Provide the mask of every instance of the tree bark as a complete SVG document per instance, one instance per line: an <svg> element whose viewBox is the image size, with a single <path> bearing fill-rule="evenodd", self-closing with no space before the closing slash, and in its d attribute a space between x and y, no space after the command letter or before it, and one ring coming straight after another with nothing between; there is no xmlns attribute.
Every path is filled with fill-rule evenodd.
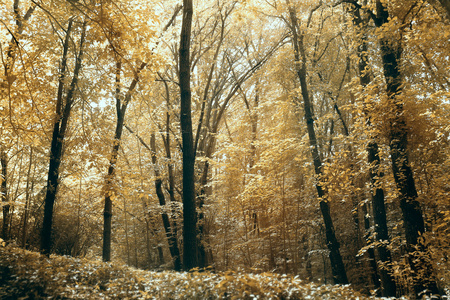
<svg viewBox="0 0 450 300"><path fill-rule="evenodd" d="M180 110L180 122L182 134L183 182L183 264L184 270L189 270L198 266L197 241L197 223L195 199L194 170L195 159L191 112L191 99L190 76L190 43L193 9L192 0L183 0L183 14L179 53L179 81L181 101Z"/></svg>
<svg viewBox="0 0 450 300"><path fill-rule="evenodd" d="M404 224L409 263L413 271L423 273L416 276L414 283L414 290L417 296L424 291L430 292L434 294L439 294L436 282L433 276L433 269L430 263L422 256L426 255L427 250L425 245L419 241L420 237L424 234L425 230L424 221L420 204L417 200L418 194L416 189L412 170L409 162L408 151L408 129L404 113L401 97L397 97L402 93L402 80L400 68L400 61L402 52L401 41L397 41L393 40L392 35L386 35L379 39L384 76L386 81L386 90L391 110L391 115L389 121L389 143L393 174L399 194L400 205L402 212ZM389 22L389 13L386 7L382 4L380 0L376 1L376 11L375 26L381 27Z"/></svg>
<svg viewBox="0 0 450 300"><path fill-rule="evenodd" d="M288 6L290 17L296 69L298 77L300 81L301 91L304 107L304 111L312 157L316 176L320 177L322 174L322 163L319 154L318 146L314 126L314 121L312 109L312 104L309 95L306 74L306 55L303 43L303 34L298 32L299 27L295 11L289 0L285 0ZM347 276L340 251L340 245L336 238L335 231L331 216L329 203L326 198L327 195L320 182L316 182L316 187L320 203L320 208L325 226L326 240L327 246L329 250L329 254L334 282L336 284L348 284Z"/></svg>
<svg viewBox="0 0 450 300"><path fill-rule="evenodd" d="M63 97L64 82L67 63L67 56L73 19L70 18L63 47L63 52L58 89L56 108L56 118L54 126L51 144L49 168L48 175L44 211L44 215L41 239L41 252L46 255L50 254L52 245L51 236L53 217L53 209L59 182L59 170L62 158L63 151L63 144L70 115L74 100L74 93L82 63L83 46L85 38L86 28L86 22L83 22L78 55L77 56L72 80L64 102Z"/></svg>

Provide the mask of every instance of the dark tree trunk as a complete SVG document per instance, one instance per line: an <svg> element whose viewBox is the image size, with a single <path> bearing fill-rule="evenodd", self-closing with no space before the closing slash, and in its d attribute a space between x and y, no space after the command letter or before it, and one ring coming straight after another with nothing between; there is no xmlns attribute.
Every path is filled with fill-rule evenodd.
<svg viewBox="0 0 450 300"><path fill-rule="evenodd" d="M21 242L20 244L22 248L26 247L27 236L28 226L28 221L30 205L30 198L33 190L34 184L34 180L31 184L31 188L30 186L31 176L31 169L33 161L33 149L31 146L30 148L29 165L27 173L26 193L25 200L25 204L23 217L22 224L22 231Z"/></svg>
<svg viewBox="0 0 450 300"><path fill-rule="evenodd" d="M377 270L378 270L376 258L375 253L374 247L370 247L367 251L368 252L369 260L369 265L371 269L370 276L375 289L379 290L379 293L377 293L377 297L381 295L380 284L380 278ZM363 212L364 216L364 227L366 232L365 237L367 243L371 243L373 239L370 239L370 219L368 215L369 214L368 209L369 204L364 204L362 207Z"/></svg>
<svg viewBox="0 0 450 300"><path fill-rule="evenodd" d="M198 227L199 235L198 244L198 248L199 268L203 268L207 267L209 263L206 250L206 235L205 228L206 230L205 221L205 215L203 209L207 195L207 187L209 167L209 162L205 160L202 176L200 180L200 184L201 188L199 197L198 198L198 206L199 210L198 217Z"/></svg>
<svg viewBox="0 0 450 300"><path fill-rule="evenodd" d="M182 266L181 261L181 257L179 249L178 240L178 229L176 213L175 206L175 202L177 202L175 198L175 180L174 176L172 159L171 154L170 124L170 114L167 110L166 115L166 135L163 137L166 156L167 160L168 182L168 186L167 190L168 192L171 205L171 211L173 216L172 223L171 231L173 244L172 246L176 257L174 264L175 270L181 270ZM166 92L166 100L168 109L169 111L170 101L170 97L169 88L166 81L164 81L165 88Z"/></svg>
<svg viewBox="0 0 450 300"><path fill-rule="evenodd" d="M121 64L118 60L116 64L116 89L115 93L116 101L116 111L117 119L113 146L111 151L111 155L105 185L104 219L103 240L103 250L102 257L103 261L110 261L111 257L112 210L112 199L115 195L113 184L120 145L124 125L126 110L131 98L134 90L138 82L139 73L146 67L147 63L141 63L136 72L135 77L131 83L122 102L120 94L120 82Z"/></svg>
<svg viewBox="0 0 450 300"><path fill-rule="evenodd" d="M120 84L121 62L116 62L116 89L115 93L116 101L116 113L117 117L114 141L106 179L106 184L104 208L104 217L103 240L102 259L106 262L111 260L111 244L112 222L112 198L114 195L113 182L115 175L115 170L120 146L120 142L123 130L124 120L127 104L126 102L121 105L120 92Z"/></svg>
<svg viewBox="0 0 450 300"><path fill-rule="evenodd" d="M378 183L383 174L379 171L380 161L378 146L374 136L371 136L368 144L366 148L368 155L368 162L370 166L370 171L371 185L373 189L371 192L373 213L375 232L375 236L378 243L376 247L378 256L381 263L379 267L379 272L381 283L377 281L374 282L376 288L381 288L381 296L387 297L392 296L396 296L396 286L393 278L386 268L381 265L391 263L391 255L386 244L390 240L388 232L386 215L384 191ZM357 51L359 60L358 63L358 70L361 86L366 87L370 82L370 73L368 69L368 51L366 34L363 32ZM363 20L360 14L359 8L354 7L350 8L354 24L359 28L366 31L367 20ZM372 126L368 112L365 110L366 118L366 122L369 127ZM366 230L371 227L366 224ZM370 244L373 241L367 240ZM373 255L370 251L369 256Z"/></svg>
<svg viewBox="0 0 450 300"><path fill-rule="evenodd" d="M130 128L126 125L124 125L130 133L135 134L139 141L151 154L152 158L152 162L156 179L155 180L155 188L158 199L161 206L165 206L166 204L165 196L162 187L162 183L163 181L159 169L157 165L156 146L156 138L154 133L151 136L150 146L139 136ZM163 224L166 234L168 240L169 248L173 260L174 266L174 271L181 271L181 261L179 249L177 239L176 222L174 221L172 227L170 223L168 214L166 212L162 212L162 218ZM171 201L175 202L174 191L174 186L172 170L172 166L170 164L169 171L169 194ZM169 141L168 136L163 137L166 147ZM168 153L168 157L170 160L170 149Z"/></svg>
<svg viewBox="0 0 450 300"><path fill-rule="evenodd" d="M382 175L379 170L380 164L380 160L377 142L373 140L369 142L367 147L368 157L368 161L371 167L370 174L372 188L376 189L372 193L372 203L375 231L375 237L378 243L376 248L379 259L382 264L379 269L379 271L381 282L381 296L385 297L396 296L396 287L394 279L388 270L383 264L387 264L391 263L391 254L386 244L390 241L388 232L386 215L384 191L380 188L378 183L379 179Z"/></svg>
<svg viewBox="0 0 450 300"><path fill-rule="evenodd" d="M164 227L168 241L170 251L174 265L174 271L181 271L181 262L179 250L176 237L173 232L169 219L168 215L164 210L162 214L161 214ZM152 161L154 168L155 178L155 186L156 192L159 202L160 206L165 206L166 202L162 187L162 180L160 172L157 166L156 147L156 140L154 132L151 136L150 147L151 147Z"/></svg>
<svg viewBox="0 0 450 300"><path fill-rule="evenodd" d="M319 178L322 174L322 163L319 154L317 141L314 126L314 121L312 109L312 104L309 95L306 74L306 55L303 43L303 34L298 33L299 28L294 8L291 4L289 0L286 0L290 15L292 36L294 49L295 60L295 64L297 68L297 74L300 81L301 91L304 107L304 111L312 157L315 170L315 173ZM329 250L329 254L334 282L336 284L347 284L348 280L340 251L340 245L336 238L335 231L331 216L329 203L328 203L324 189L320 183L316 181L316 187L320 203L320 209L322 214L325 227L326 239L327 246Z"/></svg>
<svg viewBox="0 0 450 300"><path fill-rule="evenodd" d="M180 38L179 61L179 80L181 101L180 110L180 119L182 135L183 169L183 238L183 266L185 270L189 270L198 266L197 245L197 224L195 198L194 171L195 158L193 138L191 111L190 65L190 43L192 19L193 11L192 0L183 0L183 13L182 26Z"/></svg>
<svg viewBox="0 0 450 300"><path fill-rule="evenodd" d="M56 118L54 126L51 144L49 169L48 173L46 197L45 198L44 215L41 239L41 252L46 255L50 255L52 243L51 235L53 216L53 209L59 182L59 170L62 158L63 148L63 144L68 123L74 99L74 94L79 74L81 68L83 43L85 39L86 22L83 23L78 55L77 56L72 80L64 102L63 96L67 59L67 54L69 46L70 36L73 20L70 18L63 47L63 55L61 65L61 71L59 80L56 110Z"/></svg>
<svg viewBox="0 0 450 300"><path fill-rule="evenodd" d="M414 282L414 289L417 297L421 292L426 290L434 294L438 294L437 284L433 276L433 269L431 265L423 256L427 254L426 246L418 240L425 230L424 221L421 208L417 199L418 195L416 189L412 170L410 166L407 150L408 137L408 130L405 119L401 97L397 97L402 91L402 80L400 68L400 61L402 52L401 41L394 40L391 35L386 35L379 40L387 94L391 106L392 112L388 121L390 130L389 135L389 143L392 166L394 177L399 194L400 204L403 216L409 262L413 271L421 273L416 278ZM375 24L380 27L389 22L389 14L386 7L378 0L377 0Z"/></svg>
<svg viewBox="0 0 450 300"><path fill-rule="evenodd" d="M4 203L8 202L7 185L7 155L5 151L1 150L0 156L1 176L0 180L1 180L0 194L1 198L1 202ZM10 212L10 204L4 204L2 209L3 211L3 221L2 225L1 238L5 241L9 240L9 234Z"/></svg>

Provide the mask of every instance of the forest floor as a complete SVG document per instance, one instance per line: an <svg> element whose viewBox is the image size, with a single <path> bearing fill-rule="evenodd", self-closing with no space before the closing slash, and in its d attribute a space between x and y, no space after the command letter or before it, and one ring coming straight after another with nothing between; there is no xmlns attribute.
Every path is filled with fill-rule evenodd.
<svg viewBox="0 0 450 300"><path fill-rule="evenodd" d="M53 255L49 258L38 253L10 246L0 247L0 299L362 299L375 299L375 297L363 296L353 290L349 286L335 285L319 285L312 283L307 283L293 276L268 273L258 274L238 273L229 271L221 273L197 272L177 272L169 271L157 272L140 270L126 266L87 259Z"/></svg>

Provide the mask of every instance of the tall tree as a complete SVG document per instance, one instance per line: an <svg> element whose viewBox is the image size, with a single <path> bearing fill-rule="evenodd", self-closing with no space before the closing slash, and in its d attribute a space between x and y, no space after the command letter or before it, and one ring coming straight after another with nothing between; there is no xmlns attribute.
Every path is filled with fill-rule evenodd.
<svg viewBox="0 0 450 300"><path fill-rule="evenodd" d="M150 140L150 146L139 136L136 133L136 136L141 144L151 153L151 158L153 166L155 177L154 181L156 194L160 205L165 208L166 204L166 198L164 194L163 187L163 180L157 160L156 139L156 134L152 132ZM168 214L164 209L161 215L169 246L169 250L172 257L173 262L175 271L181 271L181 260L179 248L177 239L176 222L171 225ZM173 196L173 182L169 182L169 186L168 191L171 198L171 202L174 201ZM169 143L168 130L165 138L163 135L164 143ZM133 130L125 125L130 133L134 134ZM168 159L170 159L170 148L167 153L168 153ZM172 168L169 164L169 173L171 172ZM169 177L169 181L171 180Z"/></svg>
<svg viewBox="0 0 450 300"><path fill-rule="evenodd" d="M72 27L75 19L73 17L69 19L65 37L63 44L63 51L60 68L54 125L51 143L49 168L48 170L47 189L45 198L44 215L41 240L41 249L42 253L49 255L51 251L51 237L53 217L53 209L59 183L59 177L60 167L63 155L63 144L71 112L75 98L75 91L77 84L79 75L82 65L83 45L85 41L86 26L87 22L83 21L81 35L72 79L69 87L66 87L66 76L68 72L67 68L68 52L70 47ZM64 89L67 89L66 95L64 97Z"/></svg>
<svg viewBox="0 0 450 300"><path fill-rule="evenodd" d="M111 235L112 213L112 200L115 195L113 180L114 182L115 173L122 135L123 129L125 125L125 116L127 108L131 100L134 91L140 79L140 74L148 64L147 62L139 62L137 66L133 68L132 72L134 76L122 100L121 87L122 60L126 60L124 57L126 52L123 48L124 41L116 39L123 34L117 31L123 30L123 28L114 28L112 24L108 24L108 38L111 48L115 51L114 56L116 61L115 90L116 112L116 125L113 146L111 150L110 159L105 185L104 219L103 242L103 261L109 261L111 258ZM173 22L180 8L177 6L173 15L166 26L162 29L164 33ZM150 53L153 54L154 47ZM129 23L126 19L124 23Z"/></svg>
<svg viewBox="0 0 450 300"><path fill-rule="evenodd" d="M294 50L294 58L297 75L300 82L301 92L303 100L304 116L307 128L311 152L316 176L319 177L323 174L322 162L319 153L318 145L314 125L313 111L311 99L307 81L307 68L306 70L307 61L304 43L304 36L299 25L294 5L288 0L286 0L289 16L290 24L289 24L292 35L292 42ZM337 284L344 284L348 283L347 276L340 251L340 245L336 237L335 230L331 216L329 203L327 198L326 191L318 180L315 184L320 202L320 208L325 226L326 240L330 259L334 282Z"/></svg>
<svg viewBox="0 0 450 300"><path fill-rule="evenodd" d="M10 93L12 85L16 78L14 74L14 67L17 54L18 54L20 37L24 28L24 22L28 21L35 9L36 5L31 5L23 16L20 14L20 0L15 0L13 4L13 11L15 24L15 28L12 30L8 29L9 33L12 35L6 51L6 59L2 59L4 73L2 77L0 77L0 98L10 98L9 101L10 105L13 100ZM9 230L11 207L8 203L8 197L7 193L8 189L7 179L8 171L8 155L2 140L0 148L1 185L0 196L3 203L3 220L1 234L3 239L6 240L9 238L8 234ZM4 128L2 128L1 134L5 134ZM5 125L4 120L2 120L2 127Z"/></svg>
<svg viewBox="0 0 450 300"><path fill-rule="evenodd" d="M182 25L180 37L179 56L179 75L180 97L181 102L180 109L180 118L182 138L182 153L183 177L182 182L183 190L182 194L183 200L183 266L186 271L198 266L197 245L197 221L195 200L195 180L194 169L195 159L192 124L191 109L190 62L190 52L191 32L193 12L192 0L183 0L183 12Z"/></svg>
<svg viewBox="0 0 450 300"><path fill-rule="evenodd" d="M408 259L413 271L422 273L417 275L414 281L414 289L417 296L423 291L427 291L437 295L438 292L437 285L433 275L432 268L422 256L427 254L425 245L421 243L420 238L425 233L425 225L422 211L418 199L418 195L412 170L409 162L408 151L408 128L403 108L402 89L401 59L402 51L402 40L395 40L395 34L388 34L384 32L379 36L379 41L384 75L386 83L386 91L391 111L390 117L387 121L389 130L389 146L393 173L399 194L400 206L402 211L405 231L407 248L409 255ZM376 14L374 17L375 25L379 28L389 31L390 15L385 3L378 0L376 2ZM411 10L417 3L412 3Z"/></svg>
<svg viewBox="0 0 450 300"><path fill-rule="evenodd" d="M110 261L111 257L111 235L112 213L112 198L114 198L114 194L113 183L120 145L125 119L126 110L139 79L139 73L144 69L147 64L145 63L141 63L135 72L135 76L128 89L123 100L121 99L120 84L120 75L122 71L121 66L120 57L116 63L116 88L115 92L116 104L116 113L117 117L116 122L116 126L113 146L111 152L111 156L108 168L105 187L104 218L103 241L103 250L102 257L103 261Z"/></svg>
<svg viewBox="0 0 450 300"><path fill-rule="evenodd" d="M389 236L388 232L386 212L384 191L379 182L383 175L380 170L381 161L379 151L379 147L374 135L372 134L369 139L366 149L368 155L367 157L370 168L369 172L372 188L371 193L375 235L377 242L376 250L382 264L378 264L381 283L381 295L385 297L388 296L396 296L396 288L394 280L388 269L387 264L391 263L391 254L388 248ZM362 18L360 10L353 5L350 9L352 16L353 23L357 29L360 36L357 47L358 61L358 75L360 80L360 84L364 87L368 86L371 80L371 74L369 69L368 56L367 33L368 19ZM368 127L372 126L369 113L365 110L366 123ZM378 282L374 282L375 286L379 286Z"/></svg>

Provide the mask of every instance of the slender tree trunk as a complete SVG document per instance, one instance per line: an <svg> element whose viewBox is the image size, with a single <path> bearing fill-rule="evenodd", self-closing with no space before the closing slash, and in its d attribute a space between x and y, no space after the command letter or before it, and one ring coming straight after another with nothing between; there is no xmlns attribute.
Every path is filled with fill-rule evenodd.
<svg viewBox="0 0 450 300"><path fill-rule="evenodd" d="M1 180L0 193L2 203L7 203L9 199L8 200L7 185L7 163L8 161L6 152L2 149L0 153ZM2 225L1 238L6 241L9 240L9 234L10 212L10 204L3 204L3 221Z"/></svg>
<svg viewBox="0 0 450 300"><path fill-rule="evenodd" d="M171 160L170 138L169 133L170 115L171 114L167 113L167 133L165 141L166 155L168 162L167 166L168 172L168 189L169 197L171 205L171 210L173 218L172 221L172 235L173 239L174 247L176 247L175 252L179 254L176 263L175 261L174 267L181 269L182 265L181 264L181 257L179 249L178 240L178 227L176 207L175 201L176 203L177 201L175 198L175 180L173 170L173 164Z"/></svg>
<svg viewBox="0 0 450 300"><path fill-rule="evenodd" d="M124 121L124 117L126 110L127 102L122 105L120 97L120 82L121 64L118 60L116 64L116 89L115 93L116 97L116 113L117 119L113 146L106 179L105 190L104 213L103 244L102 259L106 262L111 260L111 252L112 206L112 200L114 196L113 182L115 175L115 171L123 128Z"/></svg>
<svg viewBox="0 0 450 300"><path fill-rule="evenodd" d="M83 47L86 30L86 22L83 22L78 55L77 56L72 80L64 102L63 99L63 93L67 61L67 56L73 19L70 18L63 47L63 54L58 89L56 109L56 118L54 126L51 144L49 169L48 173L46 197L45 198L44 215L41 239L41 252L46 255L50 254L52 245L51 236L53 217L53 209L59 182L59 170L62 158L63 151L63 144L68 123L74 99L74 94L77 83L82 61Z"/></svg>
<svg viewBox="0 0 450 300"><path fill-rule="evenodd" d="M173 216L171 229L174 245L176 248L175 252L178 253L178 258L174 265L175 269L181 268L181 258L179 250L178 239L178 226L177 222L175 202L177 202L175 195L175 181L173 168L173 164L171 154L170 124L170 94L168 85L166 81L163 81L165 86L166 94L166 102L167 106L166 119L166 134L163 138L166 156L167 162L168 182L168 186L167 190L169 195L171 210Z"/></svg>
<svg viewBox="0 0 450 300"><path fill-rule="evenodd" d="M400 68L400 61L402 52L401 41L394 40L391 35L386 35L379 40L387 95L390 102L391 114L388 125L390 129L389 136L389 143L392 166L394 177L399 194L400 204L403 216L409 262L413 271L418 273L414 281L414 290L417 296L425 290L434 294L439 294L436 282L433 276L433 268L426 258L423 257L427 251L426 246L419 241L420 236L424 234L425 230L424 221L421 208L417 199L418 195L416 189L412 170L409 163L408 152L408 129L405 119L402 100L399 96L402 92L402 78ZM389 14L386 7L382 4L380 0L376 1L376 11L375 26L380 27L389 22Z"/></svg>
<svg viewBox="0 0 450 300"><path fill-rule="evenodd" d="M161 206L165 206L166 204L165 196L162 187L162 183L163 181L161 177L160 171L157 165L156 146L156 137L154 133L151 134L150 146L139 136L130 128L126 124L125 126L129 132L136 135L140 143L151 153L155 176L155 188L158 199ZM161 216L168 241L169 246L169 250L171 254L173 260L174 266L174 271L181 271L181 261L177 238L176 223L174 220L173 226L171 226L167 212L163 212ZM169 171L169 193L171 201L175 201L174 194L174 186L172 170L172 166L170 164ZM170 142L168 136L163 137L165 145ZM168 153L168 157L170 160L170 149Z"/></svg>
<svg viewBox="0 0 450 300"><path fill-rule="evenodd" d="M291 4L289 0L286 0L289 10L296 68L297 74L300 81L301 90L304 106L305 119L308 133L311 152L316 176L320 177L322 174L322 163L319 154L318 146L314 126L314 121L312 109L312 105L309 94L306 76L306 55L303 43L303 34L297 32L299 28L294 8ZM348 284L347 276L340 251L340 245L336 238L335 231L331 216L329 203L326 198L327 196L321 184L317 181L316 187L320 203L320 208L325 226L326 240L329 251L329 256L331 263L333 277L335 284Z"/></svg>
<svg viewBox="0 0 450 300"><path fill-rule="evenodd" d="M197 224L195 199L194 172L195 158L192 127L191 108L190 67L190 42L192 21L193 9L192 0L183 0L183 14L179 54L179 81L181 101L180 114L180 119L182 135L183 169L183 242L183 266L185 270L189 270L198 266L197 241Z"/></svg>
<svg viewBox="0 0 450 300"><path fill-rule="evenodd" d="M117 119L113 146L111 151L111 155L105 185L104 219L103 240L103 250L102 257L103 261L110 261L111 257L111 245L112 211L112 201L115 195L115 192L113 186L117 161L124 124L126 111L128 105L131 100L132 94L139 80L139 73L146 67L147 63L141 63L135 73L135 77L132 81L123 100L121 99L120 92L120 84L121 62L117 60L116 67L116 88L115 92L116 102L116 111Z"/></svg>
<svg viewBox="0 0 450 300"><path fill-rule="evenodd" d="M161 215L169 246L170 251L174 265L174 271L181 271L181 263L179 250L176 237L173 232L169 219L168 215L164 210ZM152 161L154 168L155 178L155 186L156 192L160 205L164 207L166 204L165 196L163 192L162 185L162 180L160 172L157 166L156 147L156 140L154 132L151 136L150 144L152 156Z"/></svg>
<svg viewBox="0 0 450 300"><path fill-rule="evenodd" d="M375 290L377 290L377 296L381 296L381 291L380 278L378 272L378 268L375 254L375 250L373 247L369 247L367 251L368 252L369 260L369 265L371 269L370 276ZM362 207L363 212L364 216L364 227L366 232L365 234L365 238L367 242L368 243L372 243L373 241L370 237L370 230L371 228L368 208L369 204L364 204Z"/></svg>
<svg viewBox="0 0 450 300"><path fill-rule="evenodd" d="M382 175L379 170L381 162L379 155L378 146L374 139L369 142L367 147L368 157L368 161L370 165L370 172L371 184L374 191L371 190L373 214L374 218L375 236L377 243L376 249L381 265L379 265L379 271L381 283L381 296L385 297L396 296L396 287L394 279L389 270L387 264L392 263L391 254L387 246L390 240L388 232L385 203L384 190L379 185L379 179Z"/></svg>
<svg viewBox="0 0 450 300"><path fill-rule="evenodd" d="M32 193L34 182L31 185L31 191L30 189L31 173L31 169L33 160L33 149L32 147L30 148L29 165L27 173L26 193L25 200L25 204L23 217L22 224L21 247L24 248L26 247L27 235L28 225L28 221L30 202L30 196Z"/></svg>
<svg viewBox="0 0 450 300"><path fill-rule="evenodd" d="M198 216L198 230L199 234L198 243L198 247L199 267L203 268L207 267L210 263L208 260L206 249L207 237L205 219L205 215L203 209L207 195L207 188L209 168L209 162L205 160L202 176L200 180L200 184L201 188L199 197L198 198L198 207L199 211Z"/></svg>

